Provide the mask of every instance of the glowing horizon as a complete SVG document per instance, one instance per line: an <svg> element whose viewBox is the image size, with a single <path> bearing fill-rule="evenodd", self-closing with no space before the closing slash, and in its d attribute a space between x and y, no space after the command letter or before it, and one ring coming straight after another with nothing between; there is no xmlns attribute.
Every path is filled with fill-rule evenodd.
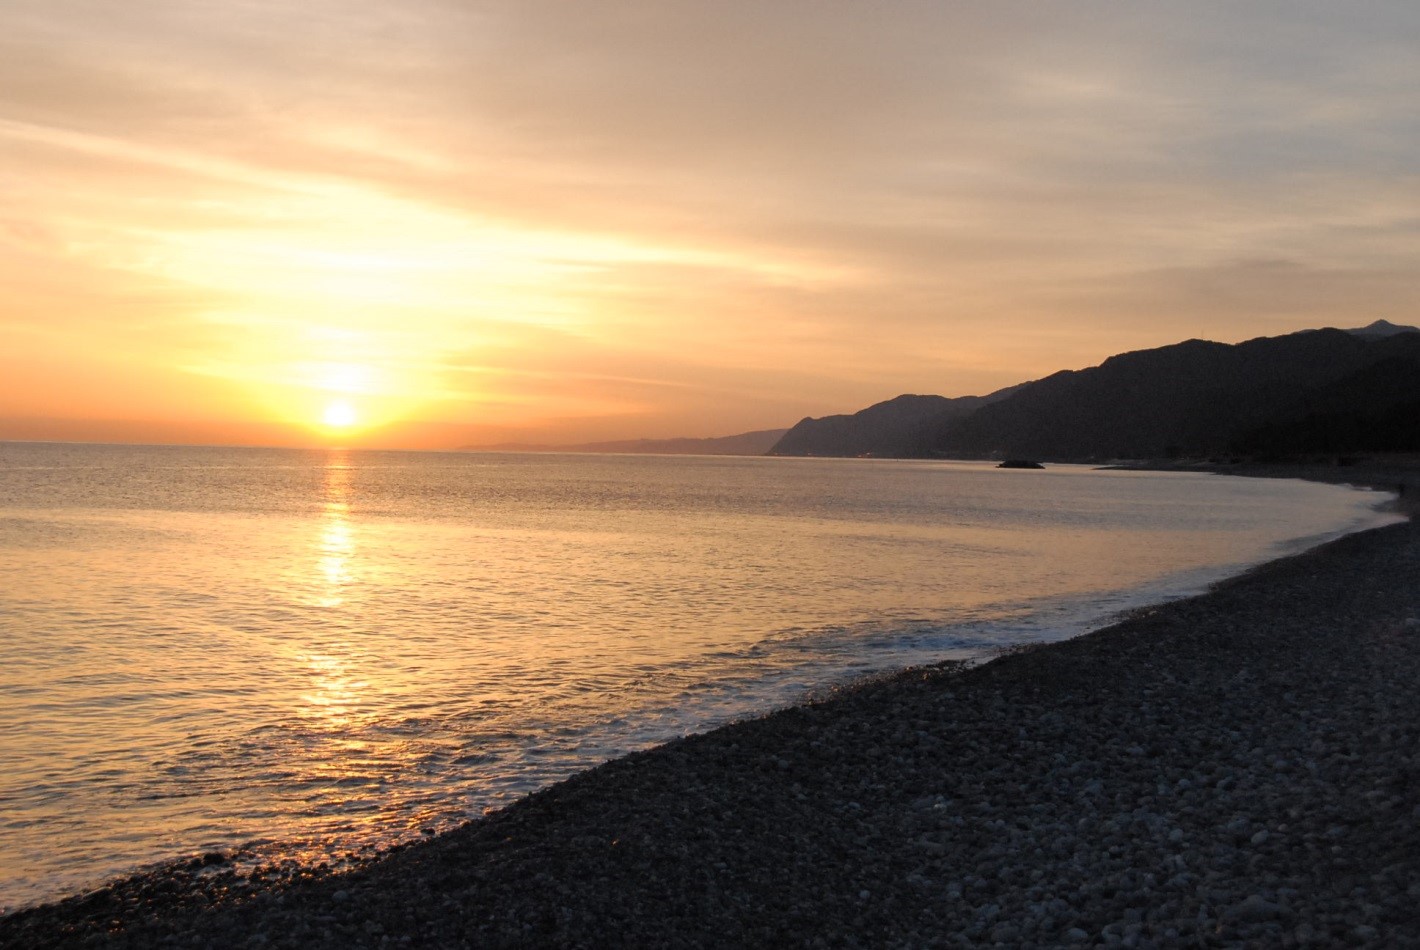
<svg viewBox="0 0 1420 950"><path fill-rule="evenodd" d="M1413 94L1420 68L1408 43L1420 15L1403 3L1161 6L907 5L866 18L849 4L629 4L610 11L554 2L459 5L409 0L358 13L322 0L296 10L259 4L195 9L163 0L112 7L93 0L16 0L0 12L1 160L0 438L89 433L102 438L440 448L482 442L725 435L863 407L902 392L975 395L1130 350L1201 336L1226 342L1319 326L1416 321Z"/></svg>

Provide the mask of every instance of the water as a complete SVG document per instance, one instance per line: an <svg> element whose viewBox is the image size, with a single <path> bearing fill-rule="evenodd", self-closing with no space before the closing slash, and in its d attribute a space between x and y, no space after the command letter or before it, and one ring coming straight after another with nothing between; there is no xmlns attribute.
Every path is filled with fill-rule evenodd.
<svg viewBox="0 0 1420 950"><path fill-rule="evenodd" d="M0 905L9 908L71 892L148 863L195 852L251 845L268 854L318 858L446 827L614 755L803 698L806 692L880 669L985 654L995 647L1077 634L1128 608L1196 590L1243 567L1379 521L1374 495L1308 483L1054 467L1044 472L1000 471L985 464L832 460L483 455L0 443Z"/></svg>

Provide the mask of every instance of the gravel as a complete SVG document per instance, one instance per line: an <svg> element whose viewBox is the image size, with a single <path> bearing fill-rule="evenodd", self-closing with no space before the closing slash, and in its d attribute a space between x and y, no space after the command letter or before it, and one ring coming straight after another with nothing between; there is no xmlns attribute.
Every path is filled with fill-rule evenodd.
<svg viewBox="0 0 1420 950"><path fill-rule="evenodd" d="M913 669L824 699L609 762L457 830L375 856L341 872L286 863L240 877L222 855L207 855L118 882L91 894L0 918L0 947L525 947L1344 946L1420 944L1420 526L1404 524L1352 536L1256 570L1198 597L1142 611L1115 626L1064 643L1013 651L986 665Z"/></svg>

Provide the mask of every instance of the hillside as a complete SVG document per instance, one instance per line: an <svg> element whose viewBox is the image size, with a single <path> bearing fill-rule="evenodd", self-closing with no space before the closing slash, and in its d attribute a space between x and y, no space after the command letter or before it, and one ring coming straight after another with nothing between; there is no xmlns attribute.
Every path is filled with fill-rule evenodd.
<svg viewBox="0 0 1420 950"><path fill-rule="evenodd" d="M1325 329L1228 345L1197 340L1116 356L1091 369L1061 372L1021 388L1011 396L960 419L943 421L932 438L932 454L951 457L1014 456L1084 460L1194 456L1233 452L1328 451L1323 446L1346 445L1346 451L1380 450L1365 433L1373 429L1389 449L1409 449L1414 439L1392 416L1420 398L1420 332L1398 332L1381 335ZM1337 431L1351 427L1358 434L1352 439Z"/></svg>
<svg viewBox="0 0 1420 950"><path fill-rule="evenodd" d="M869 407L856 413L803 419L787 432L769 453L783 456L878 457L912 457L930 453L934 434L943 422L961 418L1010 393L1013 389L982 397L947 398L942 396L905 394Z"/></svg>
<svg viewBox="0 0 1420 950"><path fill-rule="evenodd" d="M1297 454L1420 451L1420 329L1382 320L1352 330L1322 329L1228 344L1197 340L1117 355L1092 368L1064 371L983 397L899 396L853 414L803 419L769 450L776 455L989 458L1009 457L1083 461L1233 454L1264 456Z"/></svg>

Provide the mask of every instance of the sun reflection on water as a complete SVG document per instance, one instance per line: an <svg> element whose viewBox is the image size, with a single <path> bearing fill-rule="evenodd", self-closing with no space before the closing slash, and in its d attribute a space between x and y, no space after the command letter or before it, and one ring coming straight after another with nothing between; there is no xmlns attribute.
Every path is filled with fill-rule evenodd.
<svg viewBox="0 0 1420 950"><path fill-rule="evenodd" d="M310 678L311 690L304 698L306 715L332 728L338 728L352 725L362 703L363 692L370 685L352 668L350 651L347 644L334 645L339 652L311 652L304 657Z"/></svg>
<svg viewBox="0 0 1420 950"><path fill-rule="evenodd" d="M355 553L354 540L349 520L350 466L344 450L332 451L325 470L323 511L320 532L317 545L320 591L317 601L321 607L333 608L341 606L345 600L345 589L351 581L350 563Z"/></svg>
<svg viewBox="0 0 1420 950"><path fill-rule="evenodd" d="M325 465L321 515L313 547L315 556L314 601L321 609L335 611L346 604L356 577L352 566L356 553L355 534L350 521L351 465L345 450L332 450ZM323 733L338 733L358 725L361 709L369 684L361 671L360 654L349 642L343 638L312 643L299 657L310 686L302 698L301 717L319 725Z"/></svg>
<svg viewBox="0 0 1420 950"><path fill-rule="evenodd" d="M353 550L353 543L349 527L344 521L334 521L325 525L320 541L321 555L319 559L319 566L324 584L324 594L318 599L322 607L338 607L344 603L343 590L351 579L349 563Z"/></svg>

